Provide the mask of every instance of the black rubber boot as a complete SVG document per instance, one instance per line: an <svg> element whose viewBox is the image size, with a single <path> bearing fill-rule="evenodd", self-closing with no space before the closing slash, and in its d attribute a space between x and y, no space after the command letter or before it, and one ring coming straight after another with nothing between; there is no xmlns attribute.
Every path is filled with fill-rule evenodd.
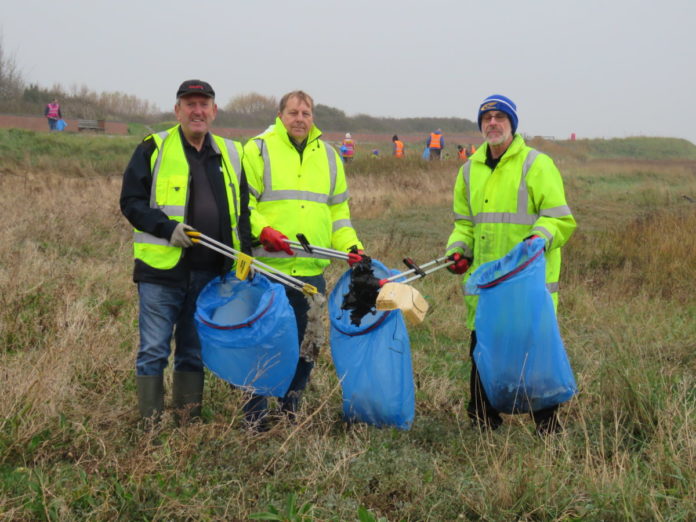
<svg viewBox="0 0 696 522"><path fill-rule="evenodd" d="M143 425L143 427L151 427L158 423L164 410L164 387L162 375L142 376L136 375L136 382L139 410Z"/></svg>
<svg viewBox="0 0 696 522"><path fill-rule="evenodd" d="M184 425L191 421L200 417L204 385L204 372L195 372L173 371L172 401L172 405L174 409L174 417L177 425Z"/></svg>
<svg viewBox="0 0 696 522"><path fill-rule="evenodd" d="M496 430L503 422L498 411L491 404L486 394L480 379L473 355L476 343L476 332L472 331L470 348L471 364L472 366L470 376L470 399L467 410L468 416L471 420L473 427L483 430Z"/></svg>
<svg viewBox="0 0 696 522"><path fill-rule="evenodd" d="M533 416L536 426L536 431L537 435L544 437L544 436L556 434L562 432L564 428L558 417L557 412L559 405L554 406L546 409L533 412L532 416Z"/></svg>

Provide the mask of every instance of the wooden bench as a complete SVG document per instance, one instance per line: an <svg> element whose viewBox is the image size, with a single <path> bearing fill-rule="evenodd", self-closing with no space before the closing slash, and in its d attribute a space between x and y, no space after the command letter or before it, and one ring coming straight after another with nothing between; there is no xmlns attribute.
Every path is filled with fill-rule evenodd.
<svg viewBox="0 0 696 522"><path fill-rule="evenodd" d="M97 120L79 119L77 128L79 132L86 131L104 132L105 128L105 120Z"/></svg>

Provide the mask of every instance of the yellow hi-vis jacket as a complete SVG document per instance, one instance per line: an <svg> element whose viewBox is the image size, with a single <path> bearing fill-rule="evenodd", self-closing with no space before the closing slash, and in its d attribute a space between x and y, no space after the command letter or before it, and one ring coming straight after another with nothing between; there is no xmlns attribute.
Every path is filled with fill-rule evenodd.
<svg viewBox="0 0 696 522"><path fill-rule="evenodd" d="M152 185L150 204L151 208L159 208L171 219L181 222L185 220L189 194L190 178L189 167L177 125L169 130L147 136L145 140L152 139L157 147L151 157ZM240 193L241 159L243 152L241 144L211 134L213 148L223 156L221 170L225 179L225 186L232 230L232 247L239 250L238 217L240 210ZM165 239L134 229L134 257L157 269L171 269L178 263L184 253L182 248L173 246Z"/></svg>
<svg viewBox="0 0 696 522"><path fill-rule="evenodd" d="M454 216L454 228L448 240L447 255L457 252L474 259L472 266L464 276L463 284L478 266L504 256L519 242L532 235L538 235L546 239L546 282L556 307L558 286L561 264L561 249L576 228L576 222L566 201L561 175L550 157L527 146L518 133L494 170L485 165L488 143L478 149L460 169L455 183L453 204ZM478 296L465 295L468 328L473 329Z"/></svg>
<svg viewBox="0 0 696 522"><path fill-rule="evenodd" d="M314 125L310 131L302 157L294 146L280 118L276 118L276 122L263 133L247 142L244 148L243 164L249 186L249 201L252 236L258 238L266 225L278 230L292 240L296 240L296 234L303 232L310 244L347 252L354 245L363 248L351 223L348 201L349 195L342 161L334 148L320 139L321 132ZM285 273L296 276L310 276L322 274L331 260L312 258L301 251L290 257L284 252L267 252L261 246L252 250L255 257Z"/></svg>

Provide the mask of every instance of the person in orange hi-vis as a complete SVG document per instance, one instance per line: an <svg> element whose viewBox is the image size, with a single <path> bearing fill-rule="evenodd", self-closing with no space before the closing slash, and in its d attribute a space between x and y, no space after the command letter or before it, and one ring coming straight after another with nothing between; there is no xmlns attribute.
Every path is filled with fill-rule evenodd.
<svg viewBox="0 0 696 522"><path fill-rule="evenodd" d="M404 143L399 139L398 135L394 135L392 139L394 146L393 152L393 156L397 158L403 158L404 156Z"/></svg>

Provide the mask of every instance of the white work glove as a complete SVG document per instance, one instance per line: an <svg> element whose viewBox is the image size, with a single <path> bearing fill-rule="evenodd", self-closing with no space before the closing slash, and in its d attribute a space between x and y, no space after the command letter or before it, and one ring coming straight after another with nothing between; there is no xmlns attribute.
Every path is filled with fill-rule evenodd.
<svg viewBox="0 0 696 522"><path fill-rule="evenodd" d="M190 230L194 230L192 227L183 223L178 223L171 236L169 241L172 246L185 248L193 246L193 242L190 237L186 235L185 231Z"/></svg>

